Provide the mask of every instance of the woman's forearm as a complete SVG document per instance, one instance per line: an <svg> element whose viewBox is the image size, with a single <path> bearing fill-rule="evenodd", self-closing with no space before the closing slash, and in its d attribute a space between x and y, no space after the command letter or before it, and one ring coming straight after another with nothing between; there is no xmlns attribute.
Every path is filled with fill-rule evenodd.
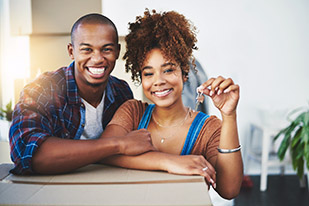
<svg viewBox="0 0 309 206"><path fill-rule="evenodd" d="M234 198L239 192L241 186L243 175L243 164L241 154L241 150L236 152L228 153L218 153L216 164L217 178L217 189L218 193L228 199ZM222 124L220 141L219 148L224 149L231 149L238 148L240 144L239 143L237 128L236 113L229 116L222 115Z"/></svg>
<svg viewBox="0 0 309 206"><path fill-rule="evenodd" d="M168 154L163 153L159 152L148 152L141 155L136 156L118 155L111 156L100 161L101 163L106 164L132 169L151 170L165 170L163 160L164 162L164 158L167 158Z"/></svg>

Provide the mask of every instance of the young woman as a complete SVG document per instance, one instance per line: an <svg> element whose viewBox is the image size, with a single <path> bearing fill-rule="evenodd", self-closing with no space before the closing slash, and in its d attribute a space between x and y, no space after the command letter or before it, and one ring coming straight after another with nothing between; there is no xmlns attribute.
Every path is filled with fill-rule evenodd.
<svg viewBox="0 0 309 206"><path fill-rule="evenodd" d="M150 12L146 10L143 16L138 16L136 22L130 24L130 33L126 36L127 50L124 56L126 60L126 71L132 72L132 80L141 82L145 96L154 104L150 104L135 100L130 100L126 102L118 109L110 123L105 130L104 135L120 136L137 129L146 129L150 131L153 144L158 151L148 152L138 156L112 156L104 162L129 168L152 170L162 170L177 174L200 175L204 176L207 183L212 185L221 196L228 199L234 198L239 192L243 175L243 168L237 131L236 110L239 98L239 87L230 78L226 79L222 77L211 78L199 87L198 91L210 97L215 105L221 112L222 121L214 116L209 116L201 112L195 111L184 106L181 96L182 96L183 85L186 81L189 70L189 62L194 63L192 52L196 47L195 29L182 15L172 11L162 13Z"/></svg>

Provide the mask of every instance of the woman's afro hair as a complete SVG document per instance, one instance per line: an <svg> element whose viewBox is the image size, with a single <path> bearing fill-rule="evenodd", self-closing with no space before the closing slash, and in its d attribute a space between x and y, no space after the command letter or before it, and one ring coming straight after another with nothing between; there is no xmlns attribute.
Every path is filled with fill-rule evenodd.
<svg viewBox="0 0 309 206"><path fill-rule="evenodd" d="M127 61L125 67L127 72L131 71L131 77L133 81L141 83L141 72L140 70L147 54L151 50L155 48L159 48L166 59L173 60L179 64L182 70L182 74L187 78L190 67L189 63L195 66L193 55L192 56L193 49L197 49L196 44L197 40L196 38L195 27L182 15L174 11L159 13L152 9L152 13L147 9L146 9L143 16L137 16L135 23L129 23L129 34L125 37L126 45L126 52L122 58Z"/></svg>

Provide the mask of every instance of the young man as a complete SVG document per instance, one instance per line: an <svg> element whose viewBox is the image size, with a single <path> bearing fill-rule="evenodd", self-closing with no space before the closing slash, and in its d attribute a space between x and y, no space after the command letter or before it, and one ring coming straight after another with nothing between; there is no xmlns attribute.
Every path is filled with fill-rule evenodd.
<svg viewBox="0 0 309 206"><path fill-rule="evenodd" d="M134 97L127 83L110 75L118 58L120 49L117 30L112 21L103 15L97 14L88 14L76 21L71 30L71 42L68 46L68 52L73 61L68 67L52 72L45 73L24 88L19 101L14 109L12 126L10 132L11 157L16 166L11 172L18 174L30 174L34 173L47 174L54 174L68 172L86 165L97 162L109 156L118 154L137 155L154 149L151 142L150 133L145 130L134 131L125 136L100 138L104 129L111 119L117 109L124 101Z"/></svg>

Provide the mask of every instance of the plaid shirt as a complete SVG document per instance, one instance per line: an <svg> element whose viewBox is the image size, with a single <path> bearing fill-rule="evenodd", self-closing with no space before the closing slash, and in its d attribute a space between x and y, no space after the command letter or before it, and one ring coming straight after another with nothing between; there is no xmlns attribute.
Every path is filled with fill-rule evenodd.
<svg viewBox="0 0 309 206"><path fill-rule="evenodd" d="M51 136L68 139L80 139L84 129L85 121L85 108L78 93L76 82L74 78L74 61L69 67L65 67L53 72L48 72L43 74L33 82L27 85L22 92L19 102L16 105L13 114L13 119L9 134L11 153L11 158L15 165L11 172L15 174L29 174L34 173L31 166L32 156L45 139ZM127 100L134 97L127 83L110 75L107 85L105 95L103 117L103 128L105 128L120 105Z"/></svg>

